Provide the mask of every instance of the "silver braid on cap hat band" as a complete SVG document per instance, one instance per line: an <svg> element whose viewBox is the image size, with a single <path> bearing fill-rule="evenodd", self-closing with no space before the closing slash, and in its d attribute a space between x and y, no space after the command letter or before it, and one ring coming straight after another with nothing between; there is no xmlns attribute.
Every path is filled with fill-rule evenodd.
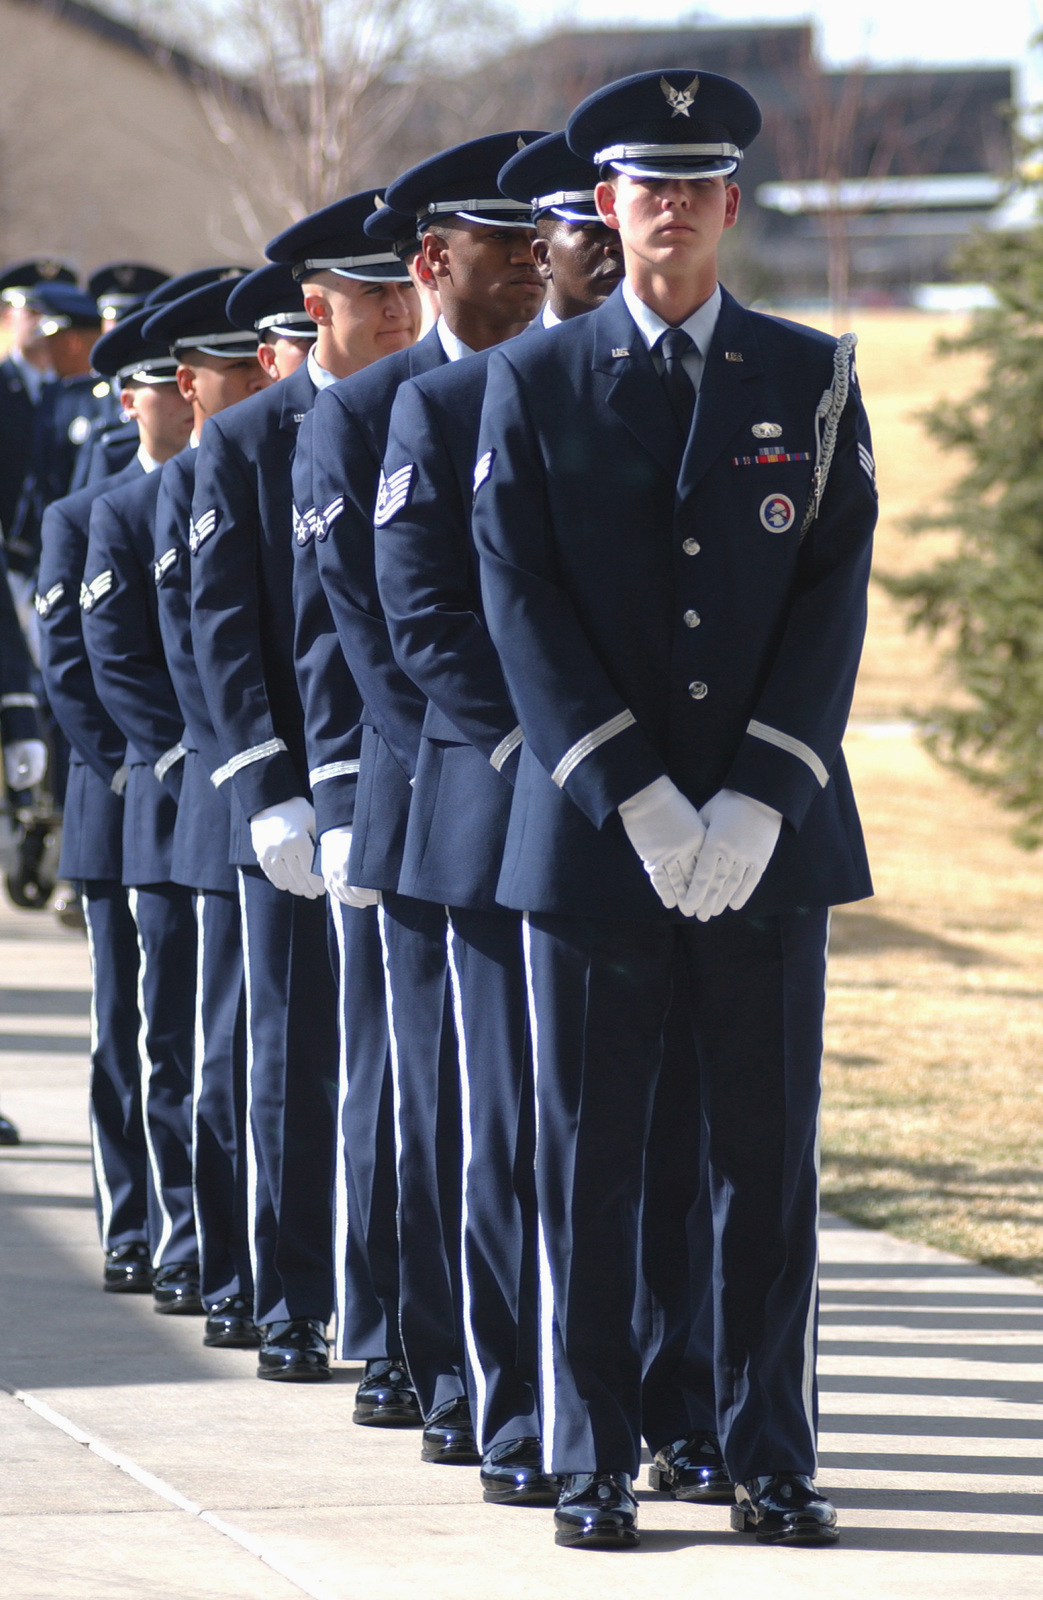
<svg viewBox="0 0 1043 1600"><path fill-rule="evenodd" d="M639 160L649 158L662 158L683 159L687 157L742 159L742 149L731 143L678 144L672 143L643 143L639 144L618 144L596 151L592 159L595 165L609 164L618 160Z"/></svg>

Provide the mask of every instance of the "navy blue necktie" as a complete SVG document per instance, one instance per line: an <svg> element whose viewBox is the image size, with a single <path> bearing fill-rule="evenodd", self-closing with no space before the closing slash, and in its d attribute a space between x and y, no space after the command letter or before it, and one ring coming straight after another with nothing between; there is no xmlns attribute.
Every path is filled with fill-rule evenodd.
<svg viewBox="0 0 1043 1600"><path fill-rule="evenodd" d="M662 381L683 438L687 439L691 427L696 397L692 382L683 364L683 357L695 349L694 342L688 333L678 327L667 331L660 339L657 347L664 363Z"/></svg>

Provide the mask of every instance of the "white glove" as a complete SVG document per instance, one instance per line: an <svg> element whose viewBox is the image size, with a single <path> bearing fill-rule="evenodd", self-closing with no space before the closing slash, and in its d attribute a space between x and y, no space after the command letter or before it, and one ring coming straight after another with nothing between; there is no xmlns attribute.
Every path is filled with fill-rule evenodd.
<svg viewBox="0 0 1043 1600"><path fill-rule="evenodd" d="M690 884L706 830L699 812L668 777L664 775L621 804L618 810L628 837L643 864L660 899L667 908L679 907Z"/></svg>
<svg viewBox="0 0 1043 1600"><path fill-rule="evenodd" d="M323 879L327 891L345 905L359 909L376 905L379 899L379 891L351 886L347 873L347 866L352 840L351 828L341 826L326 830L319 838L320 858Z"/></svg>
<svg viewBox="0 0 1043 1600"><path fill-rule="evenodd" d="M312 899L320 897L325 891L323 880L311 871L314 849L315 814L312 806L305 798L299 796L255 813L250 820L251 840L259 864L273 886Z"/></svg>
<svg viewBox="0 0 1043 1600"><path fill-rule="evenodd" d="M43 741L38 739L16 740L4 747L4 764L7 787L12 790L22 790L32 787L41 781L47 769L48 759L47 747Z"/></svg>
<svg viewBox="0 0 1043 1600"><path fill-rule="evenodd" d="M705 841L690 885L679 905L684 915L706 922L727 908L739 910L747 903L757 886L775 849L781 826L781 813L769 806L738 792L726 788L717 792L701 809L700 814L706 825Z"/></svg>

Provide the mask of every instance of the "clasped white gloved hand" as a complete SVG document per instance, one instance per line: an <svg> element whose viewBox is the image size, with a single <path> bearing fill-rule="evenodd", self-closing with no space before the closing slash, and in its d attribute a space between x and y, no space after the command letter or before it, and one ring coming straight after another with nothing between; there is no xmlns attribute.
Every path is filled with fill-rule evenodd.
<svg viewBox="0 0 1043 1600"><path fill-rule="evenodd" d="M312 899L322 896L325 892L324 880L311 871L314 852L315 813L312 806L305 798L298 796L255 813L250 820L251 840L259 865L274 887Z"/></svg>
<svg viewBox="0 0 1043 1600"><path fill-rule="evenodd" d="M348 860L352 839L351 828L341 826L324 831L319 840L320 860L323 880L328 893L347 906L359 909L376 905L379 901L379 894L376 890L351 886L348 876Z"/></svg>
<svg viewBox="0 0 1043 1600"><path fill-rule="evenodd" d="M706 826L706 835L690 884L679 904L683 914L706 922L726 909L740 910L748 902L759 882L775 849L781 826L781 813L769 806L738 792L726 788L717 792L699 811Z"/></svg>
<svg viewBox="0 0 1043 1600"><path fill-rule="evenodd" d="M46 744L37 738L27 740L13 741L4 747L4 766L7 785L10 790L22 790L32 787L41 781L47 769L48 755Z"/></svg>
<svg viewBox="0 0 1043 1600"><path fill-rule="evenodd" d="M617 807L627 835L642 862L660 899L667 908L680 906L689 887L706 831L700 813L667 776L662 776Z"/></svg>

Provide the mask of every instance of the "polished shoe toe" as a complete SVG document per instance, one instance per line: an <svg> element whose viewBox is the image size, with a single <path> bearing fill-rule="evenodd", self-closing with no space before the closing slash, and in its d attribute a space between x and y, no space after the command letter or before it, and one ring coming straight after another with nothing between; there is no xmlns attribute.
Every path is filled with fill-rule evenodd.
<svg viewBox="0 0 1043 1600"><path fill-rule="evenodd" d="M658 1451L649 1470L649 1485L652 1490L671 1494L676 1500L705 1503L734 1503L734 1487L724 1463L717 1434L706 1431L698 1431Z"/></svg>
<svg viewBox="0 0 1043 1600"><path fill-rule="evenodd" d="M625 1473L600 1472L591 1474L573 1474L565 1477L555 1513L555 1543L566 1547L596 1549L619 1549L635 1547L639 1542L637 1523L637 1502L633 1493L631 1476Z"/></svg>
<svg viewBox="0 0 1043 1600"><path fill-rule="evenodd" d="M196 1263L176 1263L158 1269L153 1273L152 1289L155 1312L168 1315L203 1315L204 1310L199 1291L199 1271Z"/></svg>
<svg viewBox="0 0 1043 1600"><path fill-rule="evenodd" d="M753 1531L758 1542L799 1546L834 1545L839 1537L835 1509L827 1499L817 1493L810 1478L802 1474L781 1472L775 1474L755 1477L735 1486L736 1504L731 1511L731 1525L734 1531Z"/></svg>
<svg viewBox="0 0 1043 1600"><path fill-rule="evenodd" d="M110 1293L149 1293L153 1285L153 1272L148 1246L142 1242L133 1242L114 1247L106 1252L103 1273L103 1289Z"/></svg>
<svg viewBox="0 0 1043 1600"><path fill-rule="evenodd" d="M503 1442L490 1448L483 1457L480 1477L484 1501L501 1504L540 1506L553 1506L557 1504L561 1486L559 1478L545 1471L542 1455L542 1440L534 1437L523 1437Z"/></svg>
<svg viewBox="0 0 1043 1600"><path fill-rule="evenodd" d="M355 1423L364 1426L399 1428L422 1426L423 1420L418 1401L405 1365L392 1357L367 1360L363 1378L357 1390L353 1419Z"/></svg>
<svg viewBox="0 0 1043 1600"><path fill-rule="evenodd" d="M262 1329L263 1339L259 1353L257 1376L269 1380L289 1382L311 1382L328 1380L331 1376L324 1323L316 1319L297 1318L272 1322Z"/></svg>
<svg viewBox="0 0 1043 1600"><path fill-rule="evenodd" d="M202 1341L206 1346L231 1348L257 1348L262 1343L262 1336L253 1319L253 1305L251 1300L244 1296L230 1296L222 1299L209 1308Z"/></svg>
<svg viewBox="0 0 1043 1600"><path fill-rule="evenodd" d="M437 1407L425 1423L422 1439L421 1457L425 1462L441 1464L478 1465L483 1458L477 1447L469 1405L466 1397L458 1397Z"/></svg>

